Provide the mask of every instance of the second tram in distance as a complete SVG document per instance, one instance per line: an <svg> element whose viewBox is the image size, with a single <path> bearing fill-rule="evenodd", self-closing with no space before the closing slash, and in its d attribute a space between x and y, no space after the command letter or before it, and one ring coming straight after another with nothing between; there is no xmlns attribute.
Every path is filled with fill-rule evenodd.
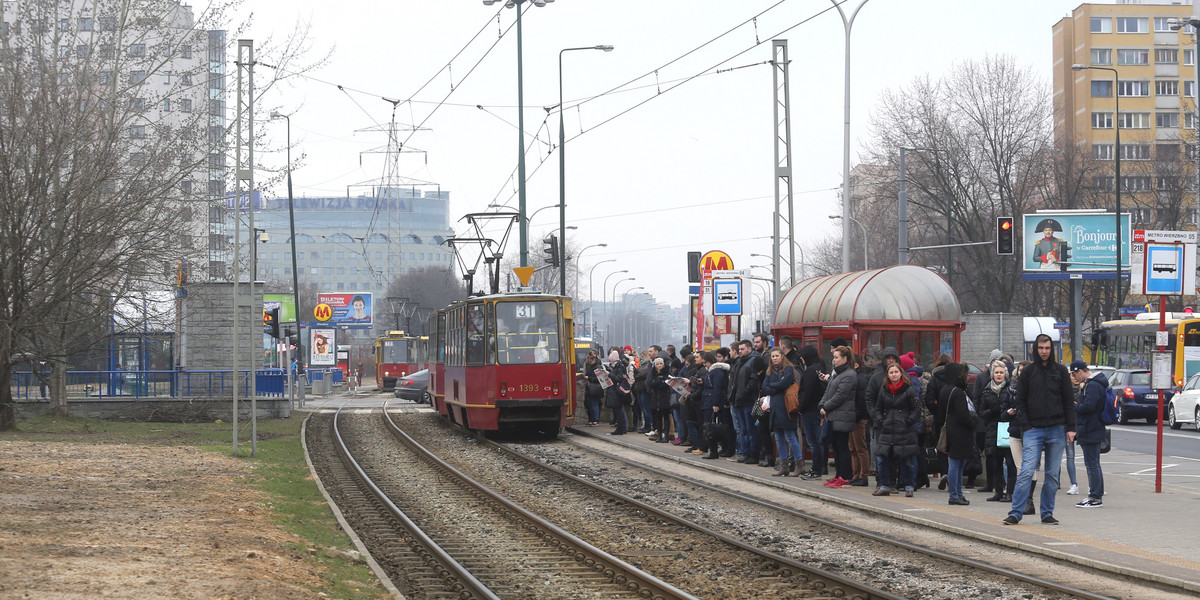
<svg viewBox="0 0 1200 600"><path fill-rule="evenodd" d="M399 378L416 372L424 368L427 361L426 339L416 336L408 335L403 331L391 331L386 335L375 340L375 371L377 384L380 389L388 391L393 390Z"/></svg>
<svg viewBox="0 0 1200 600"><path fill-rule="evenodd" d="M537 293L516 293L479 296L455 302L432 316L430 342L432 347L430 389L434 405L440 414L468 429L488 431L538 431L552 436L574 420L575 405L573 316L571 298Z"/></svg>

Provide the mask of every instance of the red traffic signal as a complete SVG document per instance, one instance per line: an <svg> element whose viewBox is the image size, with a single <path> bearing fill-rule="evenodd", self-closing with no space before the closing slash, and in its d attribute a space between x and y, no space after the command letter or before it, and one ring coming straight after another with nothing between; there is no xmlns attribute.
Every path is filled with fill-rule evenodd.
<svg viewBox="0 0 1200 600"><path fill-rule="evenodd" d="M996 226L996 250L998 255L1010 255L1014 254L1014 221L1013 217L997 217Z"/></svg>

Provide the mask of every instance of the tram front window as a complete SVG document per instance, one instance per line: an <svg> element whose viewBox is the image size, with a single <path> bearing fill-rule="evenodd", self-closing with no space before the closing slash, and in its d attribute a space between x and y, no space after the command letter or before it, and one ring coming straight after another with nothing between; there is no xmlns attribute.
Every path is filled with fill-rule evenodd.
<svg viewBox="0 0 1200 600"><path fill-rule="evenodd" d="M560 346L558 306L554 301L520 301L516 302L499 302L496 306L498 364L539 364L556 363L560 362L559 351Z"/></svg>
<svg viewBox="0 0 1200 600"><path fill-rule="evenodd" d="M383 349L381 362L385 364L392 364L408 362L407 358L408 354L408 342L405 340L384 340L382 344Z"/></svg>

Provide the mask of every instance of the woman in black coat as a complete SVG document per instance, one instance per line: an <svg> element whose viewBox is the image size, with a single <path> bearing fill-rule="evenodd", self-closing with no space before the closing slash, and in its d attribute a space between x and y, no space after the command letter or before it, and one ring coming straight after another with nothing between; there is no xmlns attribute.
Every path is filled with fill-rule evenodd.
<svg viewBox="0 0 1200 600"><path fill-rule="evenodd" d="M1004 362L997 360L992 363L989 380L982 386L978 403L978 413L984 436L984 453L986 457L988 479L986 488L992 489L995 493L986 501L1011 501L1011 497L1006 500L1006 485L1005 469L1007 465L1009 478L1015 480L1016 468L1008 445L998 446L998 428L1008 426L1009 416L1006 411L1011 404L1011 390L1008 378L1008 368Z"/></svg>
<svg viewBox="0 0 1200 600"><path fill-rule="evenodd" d="M975 434L978 418L975 408L966 393L967 381L966 382L967 368L959 363L948 363L944 368L944 381L953 385L944 385L940 391L939 403L946 408L945 430L946 438L946 453L948 457L948 469L949 505L968 505L969 501L963 496L963 474L967 461L977 452Z"/></svg>
<svg viewBox="0 0 1200 600"><path fill-rule="evenodd" d="M872 495L887 496L895 488L892 478L897 462L900 470L900 485L904 487L906 497L912 497L914 488L914 465L910 457L915 456L919 449L917 424L921 418L920 400L908 377L897 363L887 366L884 382L876 398L873 412L878 417L874 426L877 437L875 449L879 459L878 478L881 486Z"/></svg>
<svg viewBox="0 0 1200 600"><path fill-rule="evenodd" d="M645 384L650 396L649 402L653 419L653 429L658 432L657 438L651 436L651 440L661 443L668 443L672 438L670 431L671 427L670 388L667 382L670 377L669 370L663 358L659 357L654 359L653 365L647 376Z"/></svg>
<svg viewBox="0 0 1200 600"><path fill-rule="evenodd" d="M598 368L603 368L598 355L593 350L588 352L583 368L583 372L586 377L585 406L588 418L587 426L592 427L599 425L601 409L601 403L604 397L604 390L595 372Z"/></svg>
<svg viewBox="0 0 1200 600"><path fill-rule="evenodd" d="M704 379L707 374L707 369L700 363L698 354L693 353L689 356L686 369L689 382L689 393L685 398L681 398L682 414L688 428L688 438L691 445L684 450L685 453L705 454L707 450L701 435L702 412L701 407Z"/></svg>

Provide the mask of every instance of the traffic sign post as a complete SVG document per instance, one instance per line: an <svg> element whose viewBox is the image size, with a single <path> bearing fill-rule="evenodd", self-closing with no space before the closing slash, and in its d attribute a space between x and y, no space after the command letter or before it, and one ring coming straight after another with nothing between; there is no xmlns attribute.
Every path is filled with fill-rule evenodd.
<svg viewBox="0 0 1200 600"><path fill-rule="evenodd" d="M1159 357L1170 356L1166 347L1171 341L1165 324L1166 312L1166 296L1171 295L1191 295L1196 293L1195 261L1197 244L1197 231L1134 230L1131 247L1131 294L1159 295L1159 327L1156 337L1157 350L1152 372L1152 387L1158 390L1158 406L1155 493L1161 493L1163 452L1165 388L1172 386L1166 381L1174 376L1163 377L1162 371L1171 372L1171 366L1163 366Z"/></svg>
<svg viewBox="0 0 1200 600"><path fill-rule="evenodd" d="M713 316L742 315L742 279L717 279L713 279Z"/></svg>

